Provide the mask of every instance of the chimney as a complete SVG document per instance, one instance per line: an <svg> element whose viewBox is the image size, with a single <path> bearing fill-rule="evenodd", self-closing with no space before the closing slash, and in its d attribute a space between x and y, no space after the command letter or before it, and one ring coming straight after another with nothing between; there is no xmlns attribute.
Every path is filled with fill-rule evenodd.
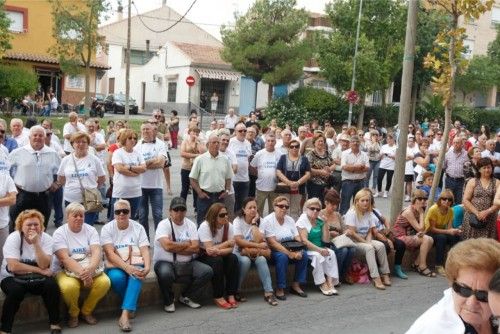
<svg viewBox="0 0 500 334"><path fill-rule="evenodd" d="M122 21L123 19L123 7L121 3L121 0L118 4L117 13L118 13L117 18L118 21Z"/></svg>
<svg viewBox="0 0 500 334"><path fill-rule="evenodd" d="M150 40L146 40L146 56L149 57L150 51Z"/></svg>
<svg viewBox="0 0 500 334"><path fill-rule="evenodd" d="M162 7L168 6L167 5L167 0L162 0Z"/></svg>

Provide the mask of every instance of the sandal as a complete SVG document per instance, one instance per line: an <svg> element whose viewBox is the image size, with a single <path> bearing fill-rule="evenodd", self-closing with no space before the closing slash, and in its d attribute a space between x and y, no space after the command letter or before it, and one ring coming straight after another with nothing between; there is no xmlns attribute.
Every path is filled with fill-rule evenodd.
<svg viewBox="0 0 500 334"><path fill-rule="evenodd" d="M420 275L427 277L436 277L436 273L432 271L427 267L426 267L423 269L418 268L417 271Z"/></svg>
<svg viewBox="0 0 500 334"><path fill-rule="evenodd" d="M273 306L277 306L278 304L278 302L277 302L275 297L272 293L271 295L265 296L264 295L264 299L269 305Z"/></svg>
<svg viewBox="0 0 500 334"><path fill-rule="evenodd" d="M122 332L130 332L132 331L132 327L131 327L130 323L126 322L123 323L119 321L118 324L119 327Z"/></svg>
<svg viewBox="0 0 500 334"><path fill-rule="evenodd" d="M247 300L247 298L243 295L238 292L236 293L235 293L234 297L237 302L246 302Z"/></svg>
<svg viewBox="0 0 500 334"><path fill-rule="evenodd" d="M230 309L234 307L231 304L224 300L224 302L219 302L215 300L214 299L215 304L219 307L223 309Z"/></svg>
<svg viewBox="0 0 500 334"><path fill-rule="evenodd" d="M412 270L418 273L419 272L419 268L418 264L413 263L410 267L411 267Z"/></svg>

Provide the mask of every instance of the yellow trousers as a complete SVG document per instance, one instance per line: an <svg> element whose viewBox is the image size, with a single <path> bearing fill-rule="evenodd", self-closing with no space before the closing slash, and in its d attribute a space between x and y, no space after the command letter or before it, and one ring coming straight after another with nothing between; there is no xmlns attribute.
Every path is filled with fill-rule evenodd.
<svg viewBox="0 0 500 334"><path fill-rule="evenodd" d="M78 317L80 310L78 303L81 289L84 288L82 281L76 278L70 277L61 271L57 274L56 279L60 289L63 298L69 310L70 317ZM100 275L93 278L93 282L88 296L84 301L81 310L82 315L90 315L93 311L99 301L105 296L111 285L108 277L104 272Z"/></svg>

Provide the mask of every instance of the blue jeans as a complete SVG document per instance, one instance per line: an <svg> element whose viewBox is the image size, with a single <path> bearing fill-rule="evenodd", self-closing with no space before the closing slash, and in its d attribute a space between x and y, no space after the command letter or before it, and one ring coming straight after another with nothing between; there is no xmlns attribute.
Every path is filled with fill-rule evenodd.
<svg viewBox="0 0 500 334"><path fill-rule="evenodd" d="M459 179L446 176L445 181L445 188L446 188L451 190L454 196L454 204L461 204L462 202L464 183L464 178Z"/></svg>
<svg viewBox="0 0 500 334"><path fill-rule="evenodd" d="M365 181L365 187L369 189L369 185L370 177L372 174L373 172L372 181L372 188L375 189L377 185L377 181L380 163L380 160L376 161L374 161L370 160L369 162L370 168L367 174Z"/></svg>
<svg viewBox="0 0 500 334"><path fill-rule="evenodd" d="M435 264L438 265L443 266L445 262L446 245L448 245L450 249L457 243L461 241L461 237L457 235L437 234L431 234L434 241L436 256Z"/></svg>
<svg viewBox="0 0 500 334"><path fill-rule="evenodd" d="M265 292L273 292L272 281L268 265L266 258L262 256L258 256L255 260L253 260L246 256L242 256L237 252L234 254L237 256L239 265L239 275L238 291L241 291L241 286L253 262L257 270L262 285Z"/></svg>
<svg viewBox="0 0 500 334"><path fill-rule="evenodd" d="M141 197L137 197L133 198L121 198L128 201L130 205L131 211L130 215L130 219L136 220L137 222L138 218L139 208ZM111 208L111 214L110 221L114 219L114 203L120 198L116 198L113 197L110 204Z"/></svg>
<svg viewBox="0 0 500 334"><path fill-rule="evenodd" d="M135 277L129 275L121 269L117 268L110 268L105 270L111 282L111 287L120 297L122 301L121 309L124 310L135 312L137 307L137 303L141 290L143 282Z"/></svg>
<svg viewBox="0 0 500 334"><path fill-rule="evenodd" d="M330 247L335 253L337 260L338 267L339 271L339 278L342 282L345 278L345 276L351 264L351 263L356 251L356 247L346 247L338 248L332 243Z"/></svg>
<svg viewBox="0 0 500 334"><path fill-rule="evenodd" d="M234 212L236 213L241 209L241 205L244 199L246 199L248 196L250 183L248 182L233 182L233 183L235 198Z"/></svg>
<svg viewBox="0 0 500 334"><path fill-rule="evenodd" d="M216 202L223 203L223 200L219 198L220 194L221 193L205 193L210 197L206 198L203 198L197 197L197 223L198 227L205 219L205 216L210 206Z"/></svg>
<svg viewBox="0 0 500 334"><path fill-rule="evenodd" d="M303 284L306 282L307 272L308 258L305 252L306 251L302 251L302 258L299 260L292 260L284 253L277 251L272 251L271 257L274 264L275 264L276 278L276 285L278 289L282 289L286 288L287 284L287 277L288 265L290 262L295 264L295 271L294 282L298 282L299 284Z"/></svg>
<svg viewBox="0 0 500 334"><path fill-rule="evenodd" d="M98 220L99 214L98 212L85 212L84 215L84 222L89 225L93 226L96 221ZM71 202L65 201L64 202L64 206L67 207L70 203Z"/></svg>
<svg viewBox="0 0 500 334"><path fill-rule="evenodd" d="M342 216L347 212L350 206L351 200L355 195L358 191L362 189L364 185L364 180L343 180L341 190L341 203L339 212Z"/></svg>
<svg viewBox="0 0 500 334"><path fill-rule="evenodd" d="M163 193L161 188L157 189L148 189L142 188L142 195L139 208L139 221L141 225L145 228L146 233L149 239L149 225L148 221L149 213L149 201L151 204L152 212L155 230L157 228L158 224L162 219L163 203Z"/></svg>
<svg viewBox="0 0 500 334"><path fill-rule="evenodd" d="M62 187L53 192L49 193L49 200L52 204L54 211L54 223L56 227L60 227L62 224L64 217L62 205L63 199L63 187Z"/></svg>

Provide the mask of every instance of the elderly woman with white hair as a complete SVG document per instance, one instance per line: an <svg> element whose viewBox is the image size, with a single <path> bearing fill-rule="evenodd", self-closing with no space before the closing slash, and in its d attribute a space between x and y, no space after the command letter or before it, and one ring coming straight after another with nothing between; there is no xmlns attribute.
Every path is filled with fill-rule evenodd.
<svg viewBox="0 0 500 334"><path fill-rule="evenodd" d="M321 201L317 198L311 198L306 201L304 205L304 212L299 218L296 223L300 236L307 249L307 255L313 268L312 272L315 285L319 286L320 291L325 295L329 296L338 294L334 286L339 283L338 267L335 252L327 247L324 247L324 243L329 243L329 233L328 224L325 224L323 220L319 219L319 214L322 208Z"/></svg>
<svg viewBox="0 0 500 334"><path fill-rule="evenodd" d="M72 153L74 149L71 144L70 140L73 134L77 132L87 132L85 125L79 122L78 121L78 114L75 112L70 112L68 115L69 121L64 125L63 130L63 135L64 139L63 148L66 154Z"/></svg>
<svg viewBox="0 0 500 334"><path fill-rule="evenodd" d="M114 203L114 213L115 219L105 225L101 231L101 242L106 258L106 272L111 282L112 289L119 295L122 302L122 312L118 324L121 330L127 332L132 330L129 320L135 312L137 307L137 303L141 290L143 282L150 270L150 260L149 241L143 226L137 222L130 219L130 205L128 201L121 199Z"/></svg>
<svg viewBox="0 0 500 334"><path fill-rule="evenodd" d="M107 275L103 272L101 247L98 233L94 227L84 223L84 208L82 204L74 202L66 206L66 215L67 223L57 229L53 235L53 249L56 256L56 260L53 265L54 271L58 273L56 277L61 293L69 312L68 327L73 328L79 326L79 316L90 325L95 325L98 321L92 314L97 304L106 294L110 286L110 281ZM81 288L90 289L88 296L84 299L82 307L78 305Z"/></svg>

